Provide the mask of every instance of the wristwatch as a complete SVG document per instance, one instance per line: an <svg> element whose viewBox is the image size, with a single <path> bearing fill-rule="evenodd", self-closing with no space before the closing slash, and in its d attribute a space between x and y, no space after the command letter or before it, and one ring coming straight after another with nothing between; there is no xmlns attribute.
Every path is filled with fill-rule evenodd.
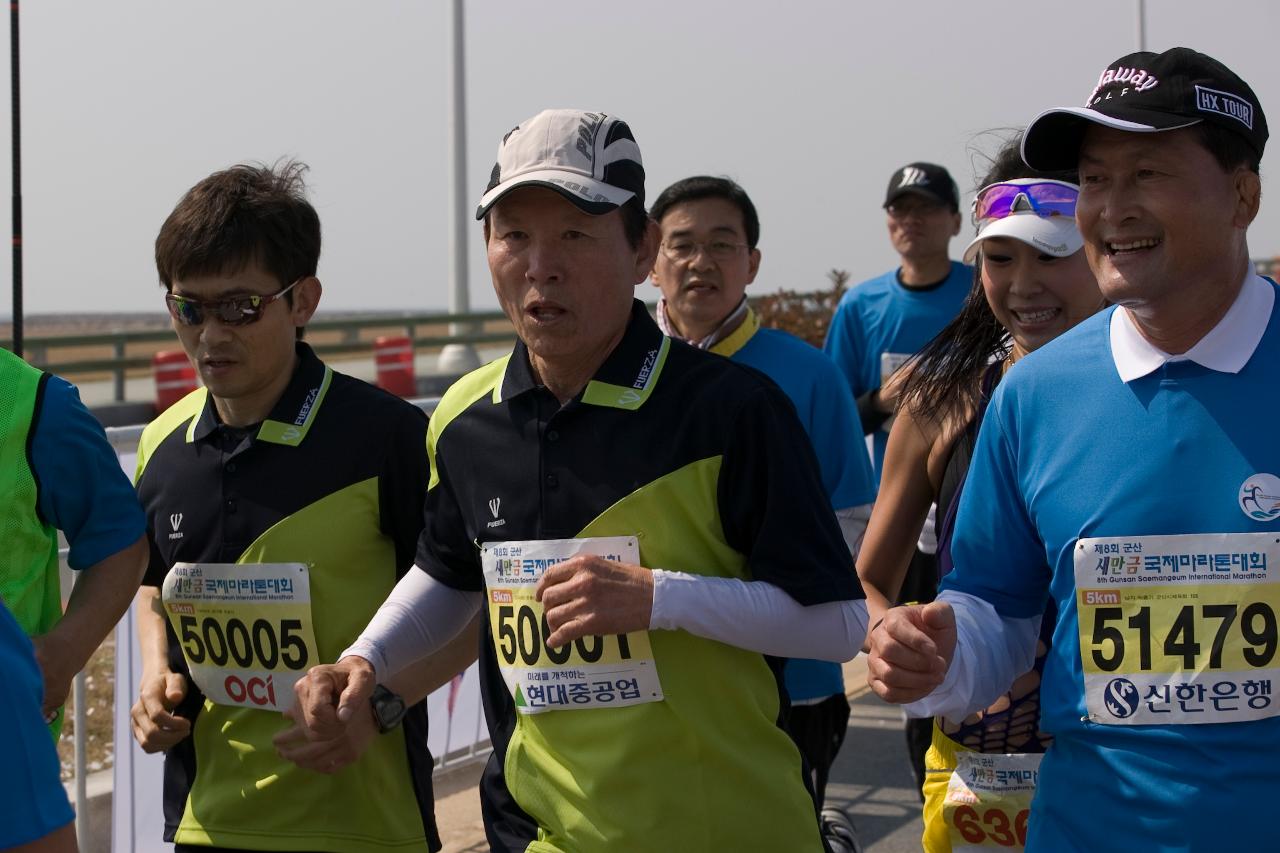
<svg viewBox="0 0 1280 853"><path fill-rule="evenodd" d="M388 733L397 727L401 722L407 710L406 704L402 697L379 683L375 688L370 700L376 725L381 733Z"/></svg>

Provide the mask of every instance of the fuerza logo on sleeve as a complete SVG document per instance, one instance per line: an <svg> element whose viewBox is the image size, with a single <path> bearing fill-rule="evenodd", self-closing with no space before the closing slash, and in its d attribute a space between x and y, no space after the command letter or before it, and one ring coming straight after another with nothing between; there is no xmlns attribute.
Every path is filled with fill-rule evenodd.
<svg viewBox="0 0 1280 853"><path fill-rule="evenodd" d="M1238 497L1240 508L1250 518L1256 521L1265 522L1280 518L1280 478L1270 473L1256 473L1245 480L1241 486Z"/></svg>

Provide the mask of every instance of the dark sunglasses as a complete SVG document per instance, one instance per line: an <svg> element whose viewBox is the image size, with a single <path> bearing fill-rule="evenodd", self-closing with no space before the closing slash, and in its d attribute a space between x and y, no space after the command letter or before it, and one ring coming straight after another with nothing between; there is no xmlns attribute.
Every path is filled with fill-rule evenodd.
<svg viewBox="0 0 1280 853"><path fill-rule="evenodd" d="M1074 217L1079 191L1078 187L1068 183L1048 179L1025 183L1011 182L991 184L979 191L973 203L973 218L975 222L1006 217L1015 211L1019 198L1023 198L1035 214L1046 218L1057 215Z"/></svg>
<svg viewBox="0 0 1280 853"><path fill-rule="evenodd" d="M260 319L265 308L273 302L281 298L300 282L301 278L277 292L269 295L242 295L220 300L203 301L170 293L164 297L171 316L180 324L186 326L201 326L210 315L224 325L238 326L252 324Z"/></svg>

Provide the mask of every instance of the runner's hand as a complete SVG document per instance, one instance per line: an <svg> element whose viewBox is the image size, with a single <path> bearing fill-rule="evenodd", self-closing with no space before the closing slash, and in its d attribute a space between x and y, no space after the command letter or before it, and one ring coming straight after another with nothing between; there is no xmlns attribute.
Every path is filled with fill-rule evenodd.
<svg viewBox="0 0 1280 853"><path fill-rule="evenodd" d="M335 740L345 736L348 724L356 714L370 716L370 699L377 681L372 664L363 658L350 655L331 665L319 665L311 668L306 676L294 685L297 700L295 720L299 716L307 738L318 742Z"/></svg>
<svg viewBox="0 0 1280 853"><path fill-rule="evenodd" d="M180 742L191 734L191 720L170 713L186 697L187 687L186 677L180 673L164 672L152 675L144 675L138 700L131 709L131 726L135 739L145 752L150 753L167 750Z"/></svg>
<svg viewBox="0 0 1280 853"><path fill-rule="evenodd" d="M891 608L869 635L868 685L882 698L891 703L909 703L925 697L941 684L949 667L956 646L956 626L954 613L947 602L934 602L930 604Z"/></svg>
<svg viewBox="0 0 1280 853"><path fill-rule="evenodd" d="M550 568L540 578L534 595L542 603L551 633L545 642L548 647L559 647L585 636L619 634L649 629L653 603L653 573L644 567L607 560L593 555L580 554Z"/></svg>
<svg viewBox="0 0 1280 853"><path fill-rule="evenodd" d="M277 752L282 758L303 768L326 774L333 774L358 760L368 748L377 733L372 708L367 708L365 713L355 713L338 737L330 740L314 740L309 737L302 721L302 715L296 705L284 712L284 717L293 722L292 726L276 735L272 740Z"/></svg>

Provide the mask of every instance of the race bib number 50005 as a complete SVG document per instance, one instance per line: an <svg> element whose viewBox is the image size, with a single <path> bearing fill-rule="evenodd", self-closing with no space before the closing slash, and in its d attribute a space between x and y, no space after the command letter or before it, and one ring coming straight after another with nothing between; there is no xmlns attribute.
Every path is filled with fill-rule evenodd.
<svg viewBox="0 0 1280 853"><path fill-rule="evenodd" d="M165 609L183 651L192 678L207 698L218 704L282 711L294 703L293 685L318 661L312 623L307 565L299 563L253 564L199 564L177 563L165 579L162 593Z"/></svg>
<svg viewBox="0 0 1280 853"><path fill-rule="evenodd" d="M500 668L519 713L530 714L552 711L624 706L663 700L663 696L647 632L585 637L560 647L549 646L545 640L552 634L541 603L534 598L537 582L547 569L583 552L623 563L639 564L638 546L635 537L599 537L595 538L488 543L481 547L488 602L489 621Z"/></svg>
<svg viewBox="0 0 1280 853"><path fill-rule="evenodd" d="M1238 533L1094 538L1078 540L1074 555L1080 646L1089 718L1097 723L1126 725L1219 723L1260 719L1279 713L1272 691L1279 674L1276 657L1280 644L1277 615L1280 605L1280 537L1273 533Z"/></svg>

